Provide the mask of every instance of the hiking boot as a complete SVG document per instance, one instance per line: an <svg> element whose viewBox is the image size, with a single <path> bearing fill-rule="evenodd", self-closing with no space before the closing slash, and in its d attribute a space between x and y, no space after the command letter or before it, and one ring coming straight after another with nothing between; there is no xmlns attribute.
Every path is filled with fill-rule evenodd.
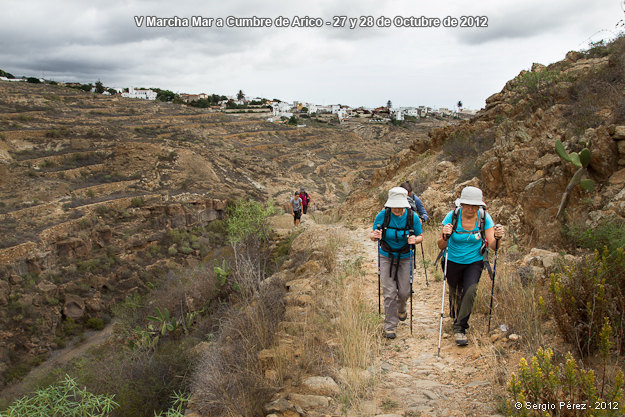
<svg viewBox="0 0 625 417"><path fill-rule="evenodd" d="M383 334L384 337L388 339L395 339L396 337L396 333L393 331L384 331Z"/></svg>
<svg viewBox="0 0 625 417"><path fill-rule="evenodd" d="M401 321L405 321L407 318L407 311L403 311L405 312L399 312L398 315L398 319Z"/></svg>
<svg viewBox="0 0 625 417"><path fill-rule="evenodd" d="M458 346L464 346L468 345L468 340L465 334L466 333L462 333L458 332L454 334L455 341Z"/></svg>

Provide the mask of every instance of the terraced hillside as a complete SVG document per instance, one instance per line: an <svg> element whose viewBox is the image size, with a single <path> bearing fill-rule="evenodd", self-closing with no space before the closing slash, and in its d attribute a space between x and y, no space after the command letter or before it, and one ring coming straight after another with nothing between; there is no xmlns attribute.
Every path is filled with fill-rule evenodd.
<svg viewBox="0 0 625 417"><path fill-rule="evenodd" d="M75 332L75 327L98 327L109 318L110 306L130 293L144 289L155 275L162 275L176 265L194 265L222 244L208 223L223 216L227 202L242 197L274 200L285 206L294 190L305 185L318 211L342 202L351 190L365 184L373 171L383 165L388 158L441 122L431 120L402 126L373 126L357 121L336 125L302 119L310 126L299 128L265 122L262 114L224 114L170 103L152 102L91 94L59 86L1 82L0 87L0 330L0 383L19 377L23 370L15 367L19 362L37 363Z"/></svg>

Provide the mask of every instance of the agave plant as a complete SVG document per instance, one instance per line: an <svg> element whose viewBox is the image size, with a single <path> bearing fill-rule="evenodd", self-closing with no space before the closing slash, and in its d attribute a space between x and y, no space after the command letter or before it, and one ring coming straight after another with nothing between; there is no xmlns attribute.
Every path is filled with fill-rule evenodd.
<svg viewBox="0 0 625 417"><path fill-rule="evenodd" d="M579 153L575 152L567 153L562 142L560 140L556 140L555 145L555 149L558 155L565 161L571 163L578 168L577 170L569 182L562 196L561 202L557 213L556 218L560 216L568 203L569 196L572 189L579 184L585 191L591 191L594 189L595 183L592 179L582 177L587 173L587 168L590 162L591 156L591 151L587 148L582 149Z"/></svg>

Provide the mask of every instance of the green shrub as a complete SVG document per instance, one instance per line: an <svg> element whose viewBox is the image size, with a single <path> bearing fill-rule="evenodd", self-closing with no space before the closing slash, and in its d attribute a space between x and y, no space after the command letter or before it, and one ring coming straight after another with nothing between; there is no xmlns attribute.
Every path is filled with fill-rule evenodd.
<svg viewBox="0 0 625 417"><path fill-rule="evenodd" d="M303 229L298 229L291 232L284 238L278 242L273 252L273 260L275 265L274 270L278 270L282 263L287 259L293 242L297 236L302 233Z"/></svg>
<svg viewBox="0 0 625 417"><path fill-rule="evenodd" d="M98 330L102 330L105 326L105 325L104 321L100 318L89 318L86 323L86 327L91 329Z"/></svg>
<svg viewBox="0 0 625 417"><path fill-rule="evenodd" d="M601 253L597 249L594 254L583 259L565 266L562 272L551 275L549 290L551 294L551 305L558 328L565 340L577 346L580 355L587 356L596 351L599 346L601 328L606 317L615 330L614 335L618 350L622 349L625 338L624 320L625 310L625 252L622 246L612 252L606 247Z"/></svg>
<svg viewBox="0 0 625 417"><path fill-rule="evenodd" d="M63 417L76 416L87 417L106 416L118 406L111 395L94 395L85 388L80 388L73 378L66 376L64 380L58 384L36 391L33 396L20 399L15 402L5 411L0 413L0 417L23 417L56 416Z"/></svg>
<svg viewBox="0 0 625 417"><path fill-rule="evenodd" d="M615 253L616 249L625 247L625 220L621 219L602 219L595 227L588 228L584 225L579 225L575 224L565 227L564 234L568 241L575 247L580 247L589 249L602 251L605 246L610 253Z"/></svg>
<svg viewBox="0 0 625 417"><path fill-rule="evenodd" d="M625 404L623 394L623 372L619 372L611 389L603 391L604 386L599 389L607 395L603 396L598 392L594 371L580 369L571 354L567 354L565 363L558 365L553 362L553 350L540 348L529 364L525 358L520 359L519 376L513 374L508 383L508 391L511 397L507 402L507 416L619 416ZM596 402L609 404L611 409L603 410L592 410L586 407L586 412L567 408L569 404L586 404L594 407ZM533 409L534 404L537 409Z"/></svg>
<svg viewBox="0 0 625 417"><path fill-rule="evenodd" d="M193 249L187 246L181 246L180 248L180 252L186 255L193 253L194 251Z"/></svg>
<svg viewBox="0 0 625 417"><path fill-rule="evenodd" d="M136 208L141 207L143 207L145 204L143 197L136 197L131 199L130 207Z"/></svg>
<svg viewBox="0 0 625 417"><path fill-rule="evenodd" d="M227 223L228 240L233 249L235 257L235 281L242 290L243 295L249 296L260 287L260 282L266 278L271 254L270 242L273 232L267 219L278 211L271 201L265 205L253 200L239 200L227 208Z"/></svg>

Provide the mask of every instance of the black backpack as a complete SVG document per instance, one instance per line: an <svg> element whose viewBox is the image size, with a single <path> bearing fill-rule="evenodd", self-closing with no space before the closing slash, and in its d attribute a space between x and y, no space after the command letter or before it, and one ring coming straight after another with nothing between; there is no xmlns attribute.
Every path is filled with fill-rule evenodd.
<svg viewBox="0 0 625 417"><path fill-rule="evenodd" d="M389 271L389 276L392 276L392 266L395 265L395 274L394 279L397 280L397 276L400 257L401 254L405 254L410 252L410 245L406 243L405 245L398 249L392 249L386 241L387 237L392 238L392 235L388 234L389 229L394 231L394 239L399 240L398 231L402 231L404 232L402 237L406 235L407 231L409 235L414 233L414 212L412 208L407 208L407 217L405 227L400 229L389 227L391 215L391 208L387 207L386 206L383 223L381 227L382 231L382 237L380 241L380 245L381 249L388 253L393 261L391 268Z"/></svg>

